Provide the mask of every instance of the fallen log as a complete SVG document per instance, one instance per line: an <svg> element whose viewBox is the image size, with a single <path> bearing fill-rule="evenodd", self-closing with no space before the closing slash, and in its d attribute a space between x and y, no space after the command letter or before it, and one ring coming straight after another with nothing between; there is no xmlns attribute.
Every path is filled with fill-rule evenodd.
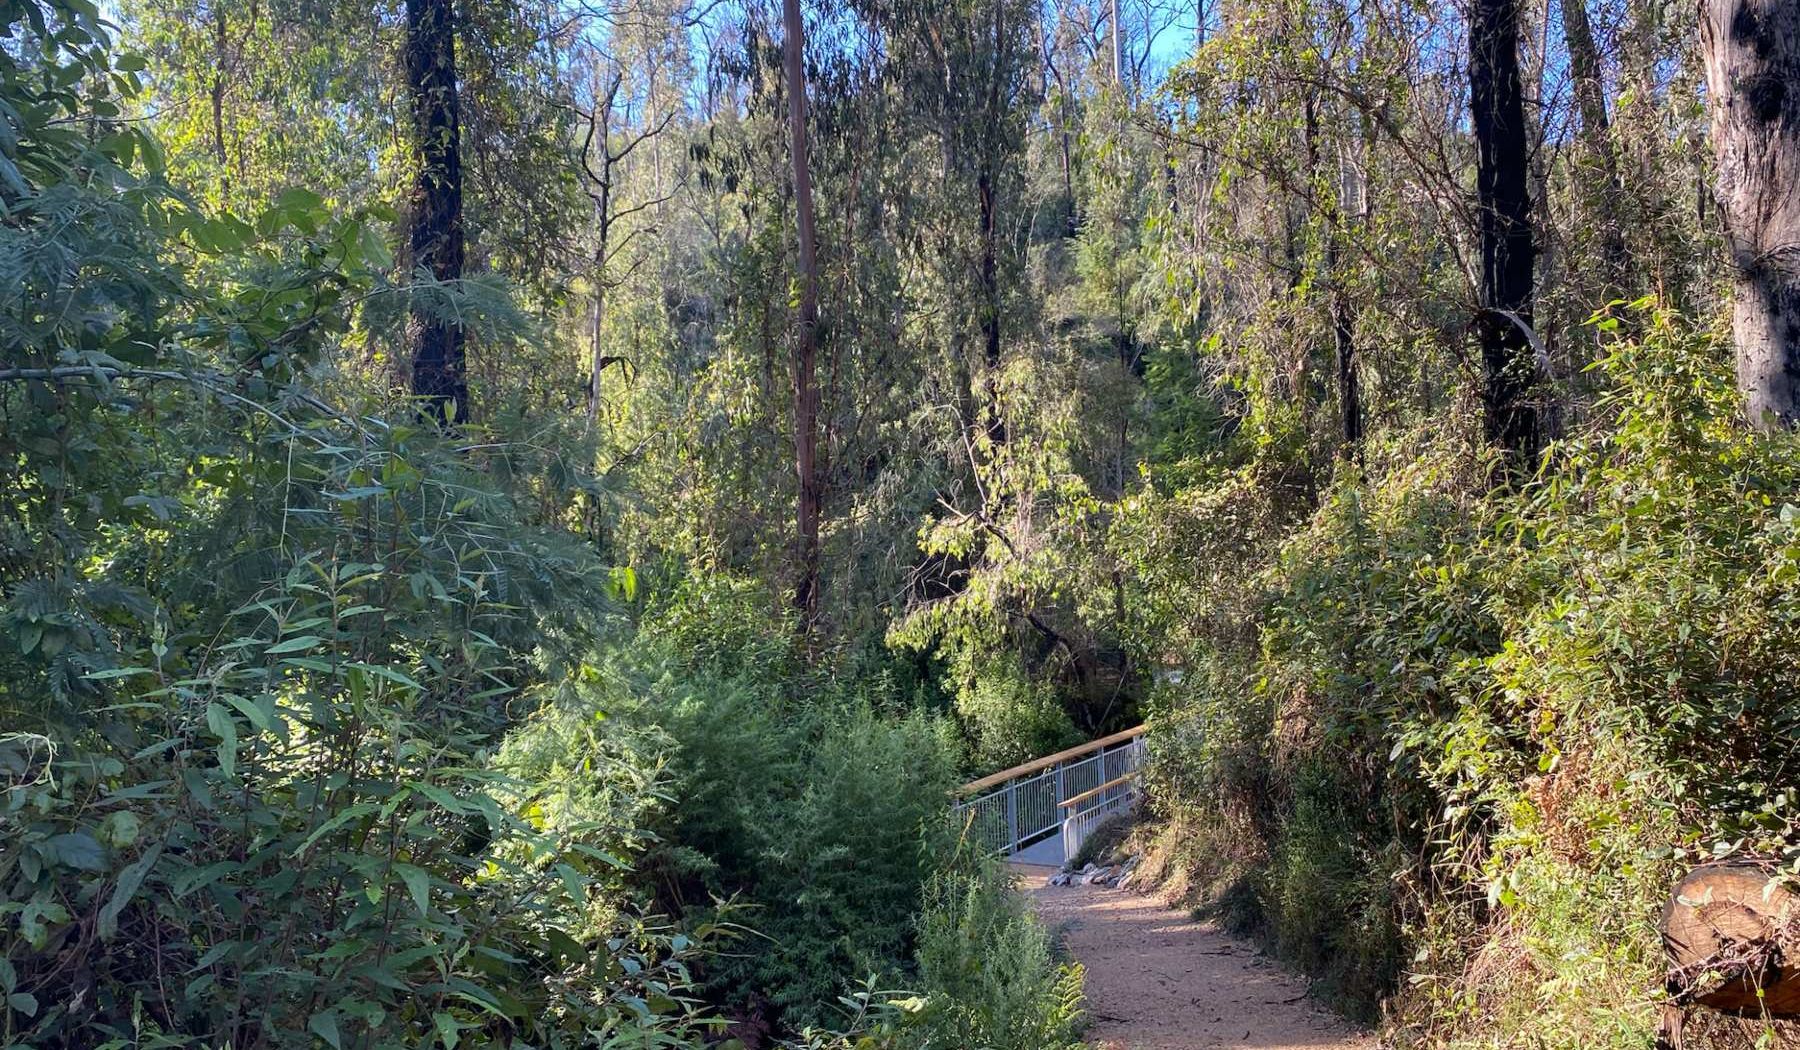
<svg viewBox="0 0 1800 1050"><path fill-rule="evenodd" d="M1778 1019L1800 1017L1800 898L1778 879L1776 865L1747 860L1705 865L1693 870L1674 887L1659 923L1668 966L1665 984L1668 995L1658 1032L1658 1050L1679 1050L1687 1010L1699 1007L1738 1017Z"/></svg>

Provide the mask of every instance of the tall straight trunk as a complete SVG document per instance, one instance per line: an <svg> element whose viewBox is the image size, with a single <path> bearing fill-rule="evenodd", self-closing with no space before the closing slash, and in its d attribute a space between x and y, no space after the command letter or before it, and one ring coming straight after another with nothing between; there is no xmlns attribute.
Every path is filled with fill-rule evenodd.
<svg viewBox="0 0 1800 1050"><path fill-rule="evenodd" d="M1119 0L1110 0L1111 42L1113 73L1115 84L1122 88L1124 84L1123 63L1123 29Z"/></svg>
<svg viewBox="0 0 1800 1050"><path fill-rule="evenodd" d="M412 113L417 168L411 193L410 240L412 266L426 269L436 282L457 282L463 277L465 248L462 208L462 179L454 21L451 0L406 0L405 66ZM409 317L407 339L412 365L412 392L439 423L467 420L469 406L465 367L465 333L459 322L415 304Z"/></svg>
<svg viewBox="0 0 1800 1050"><path fill-rule="evenodd" d="M789 130L798 234L800 297L793 363L793 422L798 493L797 504L797 579L793 603L807 624L817 617L822 489L816 460L819 407L819 395L816 383L817 275L815 218L808 160L806 89L804 62L804 28L799 0L783 0L785 74L789 105Z"/></svg>
<svg viewBox="0 0 1800 1050"><path fill-rule="evenodd" d="M1484 373L1485 428L1487 440L1507 453L1514 469L1528 467L1537 455L1540 441L1538 411L1532 400L1538 372L1530 334L1536 247L1531 226L1529 186L1529 146L1519 62L1520 0L1475 0L1469 30L1472 119L1478 151L1477 190L1481 301L1475 325L1481 345Z"/></svg>
<svg viewBox="0 0 1800 1050"><path fill-rule="evenodd" d="M1363 417L1359 364L1355 341L1355 310L1347 283L1347 270L1342 259L1342 241L1348 235L1346 199L1352 186L1356 186L1359 203L1362 196L1362 186L1353 165L1341 157L1337 198L1332 201L1325 246L1325 265L1330 286L1330 306L1340 410L1341 437L1345 451L1360 462L1362 457Z"/></svg>
<svg viewBox="0 0 1800 1050"><path fill-rule="evenodd" d="M594 287L591 318L588 423L597 423L602 396L604 370L609 362L603 351L603 332L605 316L611 224L614 156L611 151L611 116L620 81L616 77L606 90L602 91L600 67L597 61L593 76L594 94L593 139L597 141L599 165L597 192L594 196L596 237L592 265ZM594 173L590 164L587 169L591 177Z"/></svg>
<svg viewBox="0 0 1800 1050"><path fill-rule="evenodd" d="M1354 311L1345 282L1345 268L1342 261L1342 242L1346 235L1347 213L1345 203L1351 183L1351 166L1340 151L1335 192L1324 198L1319 206L1324 228L1323 263L1333 338L1333 355L1337 382L1343 452L1360 459L1362 426L1360 378L1354 340ZM1317 183L1320 160L1317 102L1309 97L1303 104L1303 141L1308 183ZM1297 279L1300 269L1296 260L1295 274Z"/></svg>
<svg viewBox="0 0 1800 1050"><path fill-rule="evenodd" d="M1800 5L1791 0L1704 0L1701 11L1701 38L1716 160L1716 187L1733 273L1733 329L1738 380L1751 424L1770 429L1800 424Z"/></svg>
<svg viewBox="0 0 1800 1050"><path fill-rule="evenodd" d="M998 267L998 204L996 198L995 177L986 159L978 175L977 188L979 201L981 246L978 275L980 297L980 325L982 334L985 393L987 404L987 434L995 446L1006 442L1006 429L1001 405L1000 376L1002 357L1001 309Z"/></svg>
<svg viewBox="0 0 1800 1050"><path fill-rule="evenodd" d="M229 204L231 185L223 115L227 71L229 64L227 23L224 5L214 0L215 64L210 91L214 153L220 168L222 198Z"/></svg>
<svg viewBox="0 0 1800 1050"><path fill-rule="evenodd" d="M611 360L604 352L603 334L605 318L607 283L606 265L610 226L607 198L611 195L609 186L602 194L602 202L596 206L596 231L597 241L593 262L593 286L591 310L590 347L590 367L587 415L588 424L597 424L603 391L604 370Z"/></svg>
<svg viewBox="0 0 1800 1050"><path fill-rule="evenodd" d="M1617 207L1617 196L1620 191L1617 159L1614 152L1600 59L1584 0L1561 0L1562 21L1575 99L1580 116L1583 146L1591 159L1599 185L1591 188L1597 218L1601 225L1601 238L1607 281L1606 295L1624 295L1629 263Z"/></svg>
<svg viewBox="0 0 1800 1050"><path fill-rule="evenodd" d="M991 140L983 145L977 172L977 191L979 210L980 255L978 268L979 306L988 417L986 434L996 447L1008 440L1001 400L1002 328L1002 300L999 269L999 185L1002 162L997 143L1005 117L1002 83L1008 63L1006 3L998 0L992 4L993 15L994 60L988 76L985 118Z"/></svg>

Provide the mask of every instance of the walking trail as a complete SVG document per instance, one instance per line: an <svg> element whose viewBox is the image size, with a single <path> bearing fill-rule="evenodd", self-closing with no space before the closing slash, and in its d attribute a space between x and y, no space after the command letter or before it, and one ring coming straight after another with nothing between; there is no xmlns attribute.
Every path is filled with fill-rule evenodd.
<svg viewBox="0 0 1800 1050"><path fill-rule="evenodd" d="M1304 980L1287 972L1254 947L1229 937L1211 923L1201 922L1131 890L1092 886L1049 887L1055 868L1017 866L1042 920L1061 937L1072 955L1085 966L1089 1021L1087 1037L1102 1050L1209 1050L1227 1048L1269 1050L1375 1050L1376 1041L1311 1001Z"/></svg>

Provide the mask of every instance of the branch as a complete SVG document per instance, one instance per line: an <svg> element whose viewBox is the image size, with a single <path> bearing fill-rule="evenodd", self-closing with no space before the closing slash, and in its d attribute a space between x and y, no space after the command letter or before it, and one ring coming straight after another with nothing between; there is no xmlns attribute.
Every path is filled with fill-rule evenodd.
<svg viewBox="0 0 1800 1050"><path fill-rule="evenodd" d="M23 367L0 369L0 382L93 380L97 382L134 379L189 383L210 390L224 398L237 402L316 442L322 447L329 447L330 442L306 432L297 424L280 415L262 403L246 397L231 389L229 380L224 375L116 366L91 365L85 366ZM317 397L289 386L288 391L304 404L360 431L362 427L355 421L345 417Z"/></svg>

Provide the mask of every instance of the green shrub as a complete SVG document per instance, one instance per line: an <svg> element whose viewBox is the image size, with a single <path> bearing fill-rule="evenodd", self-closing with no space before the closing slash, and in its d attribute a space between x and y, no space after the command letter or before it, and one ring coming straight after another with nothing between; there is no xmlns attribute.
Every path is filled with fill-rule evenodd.
<svg viewBox="0 0 1800 1050"><path fill-rule="evenodd" d="M1184 681L1155 700L1148 777L1154 811L1180 833L1205 838L1233 862L1195 881L1243 927L1265 931L1280 951L1326 979L1329 993L1364 1010L1396 992L1397 1037L1433 1045L1644 1046L1654 1020L1643 996L1659 979L1654 921L1679 865L1734 851L1783 852L1795 841L1795 802L1786 765L1800 727L1791 639L1800 633L1800 460L1793 435L1764 436L1743 427L1723 344L1638 304L1631 337L1617 339L1596 369L1602 389L1596 412L1552 451L1542 477L1521 489L1493 488L1482 460L1451 442L1394 455L1375 449L1366 480L1347 471L1261 565L1254 587L1215 579L1199 607L1253 601L1256 634L1194 620L1195 654Z"/></svg>
<svg viewBox="0 0 1800 1050"><path fill-rule="evenodd" d="M971 742L970 759L973 768L983 773L1004 769L1077 744L1082 739L1051 686L1028 675L1013 653L958 652L953 671L958 684L954 710Z"/></svg>
<svg viewBox="0 0 1800 1050"><path fill-rule="evenodd" d="M1049 932L1031 914L1003 865L997 861L967 861L968 871L939 873L927 887L920 926L918 960L919 999L915 1024L900 1042L901 1048L976 1047L989 1050L1071 1050L1080 1045L1082 971L1078 964L1057 964Z"/></svg>
<svg viewBox="0 0 1800 1050"><path fill-rule="evenodd" d="M718 581L682 587L645 619L629 642L612 647L565 686L552 714L535 720L529 744L515 734L508 753L529 761L533 779L577 771L590 777L625 758L659 768L654 799L640 804L635 824L643 830L623 885L644 907L691 924L739 923L747 929L731 948L698 967L710 998L738 1015L791 1029L832 1021L837 1001L871 974L899 981L910 971L921 889L936 865L959 753L949 722L923 711L903 712L882 676L833 682L798 675L782 655L791 644L784 624L705 626L710 616L735 620L744 613L743 588ZM559 807L588 803L555 789Z"/></svg>
<svg viewBox="0 0 1800 1050"><path fill-rule="evenodd" d="M702 946L603 898L655 771L623 766L599 775L609 786L556 800L516 777L530 762L493 759L511 725L567 667L571 639L589 648L610 627L609 567L592 549L541 521L541 504L499 482L537 453L493 431L475 449L418 423L413 406L360 402L341 410L296 382L327 377L313 363L359 303L379 297L386 253L367 213L328 214L317 196L295 190L248 219L205 213L161 183L159 144L140 128L107 120L135 78L90 5L24 3L1 8L0 105L9 114L0 185L0 358L58 377L0 383L0 748L0 1044L19 1047L579 1045L594 1031L629 1033L644 1045L690 1045L704 1036L686 967Z"/></svg>

